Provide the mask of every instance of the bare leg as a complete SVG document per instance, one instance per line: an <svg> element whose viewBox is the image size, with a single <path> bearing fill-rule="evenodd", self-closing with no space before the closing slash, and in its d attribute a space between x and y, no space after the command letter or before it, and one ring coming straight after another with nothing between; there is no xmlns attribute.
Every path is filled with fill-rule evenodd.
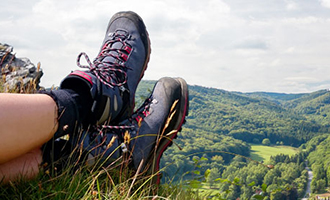
<svg viewBox="0 0 330 200"><path fill-rule="evenodd" d="M42 154L40 149L38 148L19 157L11 160L11 161L1 164L0 165L0 181L3 180L3 183L7 183L8 181L12 181L20 179L18 178L30 179L36 176L39 172L39 166L42 161Z"/></svg>
<svg viewBox="0 0 330 200"><path fill-rule="evenodd" d="M58 127L57 120L57 107L52 98L44 94L11 94L1 93L0 98L0 164L11 160L27 153L34 149L38 148L52 138Z"/></svg>

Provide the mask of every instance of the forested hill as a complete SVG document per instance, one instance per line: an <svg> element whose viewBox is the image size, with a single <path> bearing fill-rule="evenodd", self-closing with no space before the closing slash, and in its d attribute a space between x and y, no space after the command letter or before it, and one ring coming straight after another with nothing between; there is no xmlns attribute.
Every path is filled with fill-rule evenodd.
<svg viewBox="0 0 330 200"><path fill-rule="evenodd" d="M190 98L190 107L189 114L185 128L193 130L190 134L191 138L199 137L198 132L206 132L209 134L224 135L248 142L252 142L256 143L261 142L264 138L268 138L273 144L280 143L293 146L298 146L319 133L326 133L330 132L330 120L328 115L330 112L330 91L324 90L311 93L295 94L273 93L260 92L250 93L231 92L223 90L198 86L189 86ZM153 87L155 81L142 81L137 92L137 101L140 102L142 98L146 97Z"/></svg>

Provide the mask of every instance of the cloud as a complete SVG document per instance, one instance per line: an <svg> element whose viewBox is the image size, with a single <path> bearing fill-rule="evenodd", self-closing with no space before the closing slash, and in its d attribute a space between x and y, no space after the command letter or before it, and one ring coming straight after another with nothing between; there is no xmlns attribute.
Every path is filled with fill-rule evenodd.
<svg viewBox="0 0 330 200"><path fill-rule="evenodd" d="M325 8L330 8L330 0L320 0L322 6L327 7Z"/></svg>
<svg viewBox="0 0 330 200"><path fill-rule="evenodd" d="M330 87L327 74L330 74L330 59L328 55L330 48L330 14L325 7L329 7L329 1L309 1L287 0L281 1L273 0L267 1L243 0L186 0L182 1L172 0L111 1L105 0L74 0L70 1L40 0L30 1L9 1L0 8L0 29L5 31L0 32L1 41L13 45L18 57L29 57L34 63L41 62L45 74L41 81L44 86L57 85L71 70L76 69L76 56L82 51L88 53L92 59L96 56L99 50L109 18L115 13L122 10L132 10L138 13L144 19L151 38L152 52L148 69L145 74L145 79L158 79L164 76L180 76L186 79L187 83L238 91L267 91L290 92L312 91L324 87ZM301 79L288 79L288 77L304 77L319 80L320 84L308 82Z"/></svg>
<svg viewBox="0 0 330 200"><path fill-rule="evenodd" d="M261 50L265 50L269 48L267 42L267 41L263 40L265 39L254 37L250 38L244 38L243 40L239 41L238 42L238 43L233 46L238 49L252 49Z"/></svg>
<svg viewBox="0 0 330 200"><path fill-rule="evenodd" d="M297 10L299 10L299 7L297 3L293 1L286 1L286 9L290 11Z"/></svg>

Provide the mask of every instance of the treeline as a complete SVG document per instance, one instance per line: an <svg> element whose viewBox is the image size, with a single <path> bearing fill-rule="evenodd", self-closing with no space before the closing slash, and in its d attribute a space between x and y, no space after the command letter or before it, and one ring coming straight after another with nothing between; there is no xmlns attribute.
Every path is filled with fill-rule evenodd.
<svg viewBox="0 0 330 200"><path fill-rule="evenodd" d="M286 106L293 109L296 113L305 115L307 118L313 122L318 123L325 126L329 126L330 118L330 92L327 90L322 90L310 94L306 96L303 97L305 97L304 101L300 101L300 99L298 99L294 101L288 102L289 103L284 106Z"/></svg>
<svg viewBox="0 0 330 200"><path fill-rule="evenodd" d="M213 178L207 179L212 187L216 187L224 199L249 198L253 195L258 195L256 191L261 191L266 199L293 199L303 196L307 182L307 175L304 160L308 158L308 164L315 174L312 183L312 192L323 192L325 187L330 186L330 157L330 144L326 134L330 132L330 93L326 90L303 94L251 93L246 94L196 86L189 86L190 98L190 104L189 115L182 131L179 135L175 145L168 149L161 160L161 164L165 171L163 180L180 181L191 180L209 171ZM245 157L249 157L250 151L249 143L260 143L265 139L269 139L271 144L283 144L297 147L301 146L301 153L295 156L279 155L271 158L273 168L269 169L263 165L252 162L246 162ZM137 92L137 105L150 93L155 81L142 81ZM217 178L226 182L213 182ZM253 187L249 184L254 182ZM236 184L239 179L239 185Z"/></svg>
<svg viewBox="0 0 330 200"><path fill-rule="evenodd" d="M238 198L243 199L251 199L251 197L258 195L264 199L279 200L287 199L290 200L295 200L299 197L303 197L305 193L305 189L307 185L307 170L305 170L305 165L303 155L299 154L291 156L281 154L271 158L270 161L273 165L264 165L260 163L252 162L248 162L241 158L234 158L230 165L226 166L223 172L220 176L221 180L218 186L219 193L222 198L230 200L234 200Z"/></svg>
<svg viewBox="0 0 330 200"><path fill-rule="evenodd" d="M218 162L213 162L211 166L207 164L209 159L202 156L195 155L191 160L187 159L184 159L180 162L189 162L192 166L184 171L177 173L183 177L187 176L190 178L186 180L183 178L180 180L182 184L187 184L196 189L196 191L203 186L212 189L212 195L204 196L209 198L233 200L240 199L248 199L281 200L285 199L290 200L295 200L304 196L306 190L308 174L305 168L305 159L304 154L298 154L291 156L281 154L270 158L270 162L273 164L264 164L253 161L241 156L235 156L228 165L221 162L221 157L213 156L213 161L218 160ZM173 171L176 166L174 164Z"/></svg>
<svg viewBox="0 0 330 200"><path fill-rule="evenodd" d="M169 148L164 152L164 156L161 160L161 167L165 169L164 176L163 174L164 180L179 181L191 179L194 174L188 173L195 169L196 165L195 161L200 159L201 157L205 158L198 163L201 172L205 172L207 169L216 168L222 171L226 165L228 165L235 156L238 155L249 157L250 153L250 145L234 138L217 134L206 132L202 130L194 130L185 127L180 134L180 139L175 141L177 143ZM190 136L193 131L194 131L194 137Z"/></svg>
<svg viewBox="0 0 330 200"><path fill-rule="evenodd" d="M321 133L325 133L329 132L329 121L327 124L316 121L316 117L312 117L306 113L300 113L295 109L287 107L285 103L279 104L270 100L255 97L253 98L221 90L205 88L197 86L191 86L190 95L191 114L188 118L188 122L187 127L198 128L212 132L230 136L248 142L253 142L253 139L257 139L261 142L264 138L268 138L273 145L281 141L286 145L295 146L297 147L306 142L314 136ZM302 103L296 105L301 107ZM291 100L286 103L288 103L295 100ZM323 95L329 95L328 93Z"/></svg>
<svg viewBox="0 0 330 200"><path fill-rule="evenodd" d="M272 144L281 143L292 146L298 147L316 135L330 132L330 116L327 115L330 113L330 92L323 90L317 92L304 94L255 93L246 93L230 92L223 90L198 86L189 86L190 100L189 116L187 118L187 122L184 127L193 130L190 134L192 138L198 137L198 130L202 130L210 134L217 134L226 135L249 143L259 141L260 143L263 139L268 138ZM142 81L138 87L137 96L137 106L149 94L154 85L155 81Z"/></svg>
<svg viewBox="0 0 330 200"><path fill-rule="evenodd" d="M330 136L328 135L324 135L314 138L306 144L306 151L311 151L308 156L307 158L309 163L309 165L313 172L313 178L311 183L311 187L312 193L322 193L326 192L326 188L330 186Z"/></svg>

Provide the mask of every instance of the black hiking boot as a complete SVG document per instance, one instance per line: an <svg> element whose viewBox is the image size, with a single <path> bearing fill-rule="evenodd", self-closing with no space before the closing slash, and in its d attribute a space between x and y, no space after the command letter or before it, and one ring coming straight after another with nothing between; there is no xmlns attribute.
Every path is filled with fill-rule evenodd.
<svg viewBox="0 0 330 200"><path fill-rule="evenodd" d="M133 114L131 118L124 121L117 126L104 126L100 129L96 131L86 131L82 133L81 138L72 139L73 146L81 145L84 151L88 152L89 158L93 162L98 158L108 165L114 160L122 156L131 161L131 166L142 175L153 175L152 181L158 184L160 180L159 167L160 158L167 147L171 145L173 140L177 137L177 133L181 130L181 126L185 121L185 117L188 113L189 102L188 101L188 90L186 82L180 78L162 78L156 84L151 95L137 111Z"/></svg>
<svg viewBox="0 0 330 200"><path fill-rule="evenodd" d="M98 124L99 125L112 123L116 123L131 116L134 108L134 100L136 88L143 75L148 63L150 54L150 42L146 28L141 18L135 12L119 12L112 17L109 23L104 40L99 53L92 64L85 53L81 53L78 57L77 62L78 66L84 68L89 68L89 71L75 71L68 75L62 82L60 86L61 89L70 89L78 93L83 98L87 98L91 105L87 120L82 123L86 126ZM80 65L80 57L84 55L89 65L87 66Z"/></svg>

